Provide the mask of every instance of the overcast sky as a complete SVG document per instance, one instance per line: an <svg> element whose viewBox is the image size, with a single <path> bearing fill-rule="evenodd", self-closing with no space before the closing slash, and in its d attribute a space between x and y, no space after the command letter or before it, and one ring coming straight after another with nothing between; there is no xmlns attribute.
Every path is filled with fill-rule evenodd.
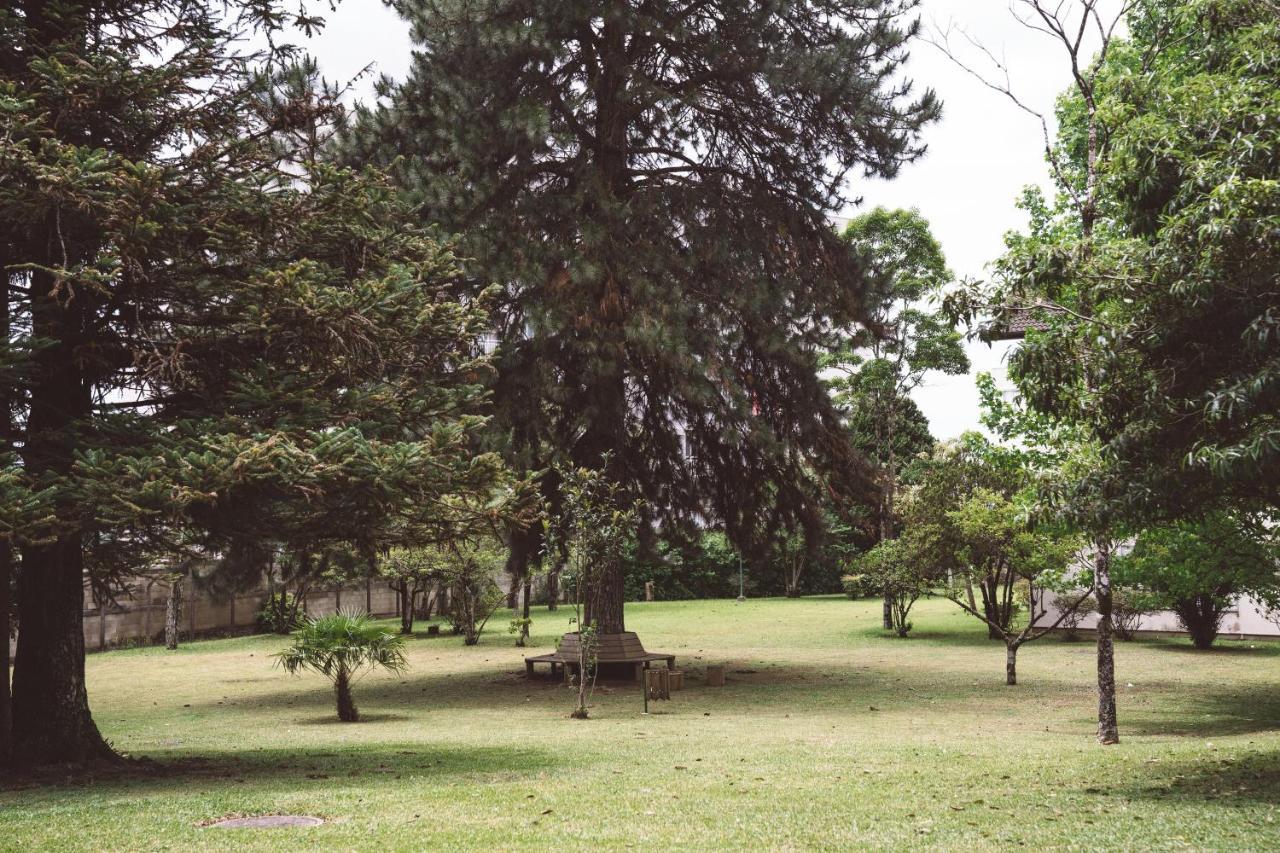
<svg viewBox="0 0 1280 853"><path fill-rule="evenodd" d="M943 118L925 132L929 150L923 160L903 168L896 180L855 183L852 191L864 198L862 210L874 205L918 208L931 224L956 276L982 278L986 264L1001 253L1003 233L1026 222L1013 203L1028 183L1049 187L1040 124L954 65L935 48L921 41L913 48L909 72L919 88L932 87L943 101ZM922 14L926 29L959 27L986 46L1010 68L1012 84L1025 104L1051 115L1054 98L1071 83L1061 50L1046 36L1026 29L1011 17L1007 0L924 0ZM345 82L372 62L375 72L401 78L408 68L411 46L406 25L379 0L345 0L329 17L325 32L306 43L328 78ZM977 398L972 375L959 377L930 376L915 395L937 438L946 439L978 426ZM968 346L975 370L992 372L1002 379L1008 344L987 345L975 342ZM976 65L981 58L972 48L965 55ZM356 91L368 91L367 81Z"/></svg>

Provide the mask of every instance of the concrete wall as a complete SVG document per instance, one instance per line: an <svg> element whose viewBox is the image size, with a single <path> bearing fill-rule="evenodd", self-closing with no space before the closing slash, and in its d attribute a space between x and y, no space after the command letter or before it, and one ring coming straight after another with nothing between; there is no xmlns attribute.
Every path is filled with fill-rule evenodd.
<svg viewBox="0 0 1280 853"><path fill-rule="evenodd" d="M1280 637L1280 626L1266 618L1265 610L1254 599L1244 596L1236 601L1234 609L1226 613L1221 623L1220 634L1221 638L1270 637ZM1137 630L1141 632L1185 634L1175 615L1167 610L1142 616ZM1056 621L1061 611L1055 604L1055 596L1049 592L1047 612L1036 624L1048 625ZM1091 630L1095 628L1098 620L1097 613L1089 613L1080 623L1080 629Z"/></svg>
<svg viewBox="0 0 1280 853"><path fill-rule="evenodd" d="M87 594L83 626L86 649L95 650L133 643L155 642L163 639L165 611L169 590L168 583L159 581L148 584L140 583L127 598L121 595L118 606L97 607ZM180 625L184 637L225 631L230 632L252 628L257 614L267 597L267 590L257 590L221 600L202 592L193 598L184 596ZM367 587L363 585L340 589L314 590L305 597L306 615L319 616L335 613L340 607L364 611L367 605L374 616L391 616L397 613L396 593L382 582L375 581Z"/></svg>

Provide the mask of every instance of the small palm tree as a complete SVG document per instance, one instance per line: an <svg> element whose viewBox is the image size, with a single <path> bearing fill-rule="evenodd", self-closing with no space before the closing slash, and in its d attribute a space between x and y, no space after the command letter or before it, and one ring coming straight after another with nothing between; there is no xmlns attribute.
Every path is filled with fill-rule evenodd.
<svg viewBox="0 0 1280 853"><path fill-rule="evenodd" d="M407 666L403 652L404 638L377 625L367 615L359 613L339 613L309 620L294 634L294 646L276 655L279 665L294 675L309 669L321 673L333 681L336 694L338 718L345 722L356 722L360 718L351 693L352 684L363 674L375 668L381 668L397 673L402 672Z"/></svg>

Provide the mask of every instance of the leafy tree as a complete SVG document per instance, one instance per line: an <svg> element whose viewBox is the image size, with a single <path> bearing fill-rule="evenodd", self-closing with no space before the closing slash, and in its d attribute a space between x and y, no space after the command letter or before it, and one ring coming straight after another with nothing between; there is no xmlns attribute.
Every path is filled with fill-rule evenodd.
<svg viewBox="0 0 1280 853"><path fill-rule="evenodd" d="M879 207L850 221L842 236L877 274L876 286L868 295L869 328L845 339L824 358L824 364L842 374L831 382L840 406L851 413L850 421L859 447L867 449L880 470L879 526L881 539L893 537L894 500L903 466L933 446L925 420L909 397L930 371L961 375L970 369L954 319L932 304L940 300L942 288L953 280L940 246L932 235L927 221L915 210L889 210ZM885 597L885 628L890 627L890 601Z"/></svg>
<svg viewBox="0 0 1280 853"><path fill-rule="evenodd" d="M378 558L377 565L379 576L387 580L389 586L397 592L400 601L401 635L412 635L415 617L419 609L419 602L431 595L432 586L442 581L441 554L434 549L420 548L396 547Z"/></svg>
<svg viewBox="0 0 1280 853"><path fill-rule="evenodd" d="M276 655L278 664L288 672L295 675L307 670L318 672L334 683L338 718L344 722L356 722L360 719L352 693L352 686L366 672L378 668L401 674L408 666L403 653L404 638L388 631L373 621L367 614L338 613L307 620L295 636L294 645Z"/></svg>
<svg viewBox="0 0 1280 853"><path fill-rule="evenodd" d="M1080 443L1058 481L1057 510L1090 536L1097 612L1098 743L1105 745L1119 743L1115 691L1111 563L1118 534L1108 492L1091 485L1107 463L1095 451L1108 440L1108 432L1094 416L1100 410L1098 392L1114 378L1107 372L1101 351L1112 322L1110 312L1124 305L1109 300L1109 281L1085 274L1105 252L1111 237L1106 200L1100 190L1100 174L1110 155L1110 134L1100 108L1106 66L1119 41L1114 37L1126 13L1139 4L1123 3L1114 16L1096 0L1051 3L1046 0L1016 0L1009 9L1022 24L1048 37L1071 73L1072 88L1058 101L1058 138L1050 136L1048 117L1032 109L1015 93L1008 69L997 63L998 79L982 78L989 87L1005 93L1018 108L1035 116L1043 129L1045 153L1056 183L1057 197L1052 209L1045 206L1037 191L1029 190L1023 197L1033 216L1029 234L1008 234L1006 253L997 261L994 287L976 283L949 296L953 310L968 317L989 316L984 333L1007 337L1012 323L1036 326L1010 359L1010 373L1029 407L1079 432ZM971 73L983 76L958 58L944 38L941 47Z"/></svg>
<svg viewBox="0 0 1280 853"><path fill-rule="evenodd" d="M1280 5L1273 0L1165 0L1138 4L1130 18L1131 37L1107 58L1098 107L1108 132L1110 154L1101 168L1100 185L1114 237L1094 264L1079 273L1107 287L1111 311L1100 344L1100 363L1109 380L1099 389L1096 412L1108 465L1097 473L1120 511L1137 518L1176 519L1225 500L1264 511L1280 504L1280 341L1277 333L1276 282L1280 277L1280 140L1274 131L1280 76Z"/></svg>
<svg viewBox="0 0 1280 853"><path fill-rule="evenodd" d="M941 564L940 553L946 548L945 541L936 527L924 524L915 525L907 524L897 538L880 540L871 550L855 558L851 566L856 573L871 578L877 587L882 590L889 604L890 629L900 637L907 637L913 626L908 617L915 602L929 592L941 581L936 567Z"/></svg>
<svg viewBox="0 0 1280 853"><path fill-rule="evenodd" d="M835 333L865 320L866 265L830 229L827 218L850 200L848 176L888 176L922 153L918 130L939 113L932 92L914 99L900 72L918 23L908 18L916 0L722 0L689 4L581 0L396 0L417 44L405 81L382 83L379 104L361 111L344 141L349 159L387 165L422 205L423 216L457 233L480 281L503 283L495 324L499 345L495 424L515 465L542 469L552 463L603 471L646 507L640 534L686 532L710 518L744 551L755 550L776 529L794 530L818 518L820 493L810 487L807 470L855 504L875 488L818 376L818 353L832 347ZM623 631L622 579L600 576L609 602L595 614L603 633ZM560 503L552 483L543 481L552 512Z"/></svg>
<svg viewBox="0 0 1280 853"><path fill-rule="evenodd" d="M491 543L481 542L453 543L440 550L438 558L441 579L450 591L451 613L455 631L463 635L465 644L469 646L477 644L486 623L503 599L502 592L494 578L502 568L505 558Z"/></svg>
<svg viewBox="0 0 1280 853"><path fill-rule="evenodd" d="M379 175L323 165L306 146L282 144L287 130L332 120L332 98L295 85L307 76L283 71L295 54L269 38L261 53L244 52L245 39L293 23L316 26L303 12L288 16L273 2L189 3L173 0L107 0L93 4L28 0L0 8L0 106L6 115L0 145L0 255L4 263L3 291L14 333L3 344L3 394L17 414L12 440L32 489L47 494L57 519L56 536L21 543L20 614L22 629L13 680L15 758L23 763L86 762L113 758L90 716L83 672L82 599L86 570L97 593L134 559L103 557L195 548L218 554L241 542L272 539L301 562L338 543L366 543L401 515L423 515L452 530L504 518L514 495L498 456L476 453L488 365L476 341L488 324L478 294L462 296L458 263L411 218L408 206ZM275 92L289 107L278 111L266 95Z"/></svg>
<svg viewBox="0 0 1280 853"><path fill-rule="evenodd" d="M955 580L948 588L948 597L966 612L984 622L1006 645L1006 684L1017 685L1016 663L1018 650L1026 643L1036 640L1058 627L1081 605L1079 601L1061 608L1056 619L1047 625L1036 625L1048 614L1045 591L1066 586L1065 572L1072 564L1081 544L1079 540L1029 528L1025 509L1014 500L999 493L981 488L947 514L958 536L961 573L974 576L980 584L984 606L981 610L969 604ZM1024 613L1017 612L1025 602Z"/></svg>
<svg viewBox="0 0 1280 853"><path fill-rule="evenodd" d="M1139 535L1131 552L1117 559L1117 580L1155 594L1174 612L1198 649L1208 649L1216 638L1224 613L1240 595L1250 595L1263 603L1263 607L1280 605L1280 543L1272 529L1220 510L1198 520L1150 528Z"/></svg>

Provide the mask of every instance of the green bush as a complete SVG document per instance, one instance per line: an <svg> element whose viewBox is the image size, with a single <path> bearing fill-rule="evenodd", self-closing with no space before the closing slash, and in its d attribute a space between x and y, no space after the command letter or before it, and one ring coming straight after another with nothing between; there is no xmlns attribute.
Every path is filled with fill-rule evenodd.
<svg viewBox="0 0 1280 853"><path fill-rule="evenodd" d="M259 630L265 633L288 634L300 627L304 619L304 615L296 597L288 592L281 592L269 596L255 616L255 620Z"/></svg>
<svg viewBox="0 0 1280 853"><path fill-rule="evenodd" d="M852 600L864 598L878 597L883 594L876 581L872 576L862 573L842 575L841 580L841 586L846 595Z"/></svg>

